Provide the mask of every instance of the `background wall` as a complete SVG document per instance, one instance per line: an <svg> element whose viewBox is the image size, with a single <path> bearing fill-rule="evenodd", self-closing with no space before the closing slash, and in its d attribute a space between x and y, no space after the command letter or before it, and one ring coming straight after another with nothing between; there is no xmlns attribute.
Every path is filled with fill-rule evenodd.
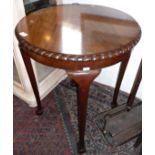
<svg viewBox="0 0 155 155"><path fill-rule="evenodd" d="M141 1L139 0L116 0L118 1L114 0L63 0L64 5L65 4L72 3L76 3L93 4L102 5L112 7L123 11L129 14L135 18L137 20L141 27L143 33L144 18L143 14L145 13L144 8L141 7L139 2ZM142 56L143 46L143 35L141 39L141 40L135 48L130 59L121 87L121 90L128 92L130 92L135 76L140 62ZM121 64L117 64L117 65L103 69L101 74L100 74L96 80L97 81L101 83L109 85L114 87L117 77L119 66ZM142 85L141 83L139 89L137 93L137 97L142 98Z"/></svg>

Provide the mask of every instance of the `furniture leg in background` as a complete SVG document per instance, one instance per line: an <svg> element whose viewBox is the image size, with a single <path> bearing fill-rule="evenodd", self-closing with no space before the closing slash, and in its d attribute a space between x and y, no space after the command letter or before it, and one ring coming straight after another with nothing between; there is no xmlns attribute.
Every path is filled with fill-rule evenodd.
<svg viewBox="0 0 155 155"><path fill-rule="evenodd" d="M133 104L139 85L142 78L142 62L141 60L135 79L132 88L127 101L127 104L123 104L104 112L100 113L97 117L96 121L98 126L105 137L107 143L113 146L119 146L127 142L136 137L138 137L136 143L134 144L135 150L134 155L138 155L142 153L141 149L142 137L142 101L138 101L137 103ZM100 126L100 122L103 122L102 126L101 124Z"/></svg>

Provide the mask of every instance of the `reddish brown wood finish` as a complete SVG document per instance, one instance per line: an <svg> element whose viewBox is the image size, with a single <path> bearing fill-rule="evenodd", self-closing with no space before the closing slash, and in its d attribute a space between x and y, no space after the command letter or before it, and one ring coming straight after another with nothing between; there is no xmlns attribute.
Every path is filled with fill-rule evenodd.
<svg viewBox="0 0 155 155"><path fill-rule="evenodd" d="M130 57L130 55L127 55L129 56L125 56L127 57L123 59L121 63L118 76L115 89L114 92L113 100L111 106L112 104L112 108L115 108L117 105L117 101L118 95L122 81L124 76L127 65Z"/></svg>
<svg viewBox="0 0 155 155"><path fill-rule="evenodd" d="M25 64L26 69L30 80L30 82L32 86L33 91L37 102L37 108L36 113L37 115L41 115L43 112L43 110L41 104L40 97L38 89L37 84L33 70L30 58L25 52L23 52L22 48L20 48L21 54L23 58L23 60Z"/></svg>
<svg viewBox="0 0 155 155"><path fill-rule="evenodd" d="M139 66L136 76L136 77L131 90L130 94L128 98L127 104L128 110L130 110L134 101L136 94L140 84L142 77L142 59Z"/></svg>
<svg viewBox="0 0 155 155"><path fill-rule="evenodd" d="M105 62L104 64L103 61L116 57L118 62L119 62L118 58L129 52L129 50L133 48L140 38L141 32L140 28L137 22L130 16L120 11L113 9L101 6L87 5L66 5L62 6L58 6L40 10L32 13L20 21L16 28L16 35L18 39L22 45L33 58L43 63L57 67L68 69L82 69L83 66L89 66L93 69L97 69L99 67L105 66ZM28 35L24 37L21 34L23 32ZM76 38L75 44L74 42L74 38ZM106 66L113 64L112 62ZM50 62L54 60L54 63ZM62 62L64 65L62 67ZM70 62L70 65L67 64Z"/></svg>
<svg viewBox="0 0 155 155"><path fill-rule="evenodd" d="M79 152L85 152L84 141L84 135L86 118L86 114L88 95L89 87L94 78L97 76L102 68L113 65L122 61L114 95L113 104L115 106L120 86L125 70L126 66L132 50L139 40L141 35L141 30L137 22L130 16L118 10L102 6L88 5L63 5L44 9L34 12L23 18L18 24L15 30L16 35L21 47L21 52L26 65L33 89L37 99L38 105L41 110L39 95L29 59L31 58L43 64L54 67L64 69L72 79L76 81L79 86L79 113L78 117L79 127Z"/></svg>
<svg viewBox="0 0 155 155"><path fill-rule="evenodd" d="M68 72L69 77L75 81L78 85L78 92L79 90L78 99L78 119L79 125L78 123L79 129L79 138L78 149L79 153L84 153L86 151L84 143L84 137L85 129L86 119L87 107L87 103L89 91L89 88L92 82L100 72L100 70L93 70L86 72L82 71L74 72Z"/></svg>

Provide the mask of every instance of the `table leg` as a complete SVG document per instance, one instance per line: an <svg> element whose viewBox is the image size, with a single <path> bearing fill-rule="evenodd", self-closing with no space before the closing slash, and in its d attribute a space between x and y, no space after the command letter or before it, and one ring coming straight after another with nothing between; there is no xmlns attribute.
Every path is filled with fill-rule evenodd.
<svg viewBox="0 0 155 155"><path fill-rule="evenodd" d="M41 104L40 97L38 89L37 84L33 70L30 58L28 55L23 52L21 52L21 54L23 58L24 63L29 77L32 88L37 102L37 108L36 113L37 115L41 115L43 112L43 110Z"/></svg>
<svg viewBox="0 0 155 155"><path fill-rule="evenodd" d="M139 146L142 142L142 134L141 132L137 139L134 145L135 148Z"/></svg>
<svg viewBox="0 0 155 155"><path fill-rule="evenodd" d="M75 81L78 85L79 90L78 97L78 124L79 134L78 151L79 153L83 153L86 152L84 140L85 130L86 121L87 105L89 91L90 85L100 72L100 70L94 70L86 72L82 71L76 72L71 72L69 71L67 72L70 78Z"/></svg>
<svg viewBox="0 0 155 155"><path fill-rule="evenodd" d="M130 110L131 108L136 95L138 88L142 78L142 60L141 62L138 69L134 83L132 87L131 92L128 98L127 105L127 109Z"/></svg>
<svg viewBox="0 0 155 155"><path fill-rule="evenodd" d="M115 108L117 105L117 101L118 95L120 88L124 75L126 69L130 56L131 55L128 56L122 61L120 66L118 75L116 85L114 92L113 99L111 104L112 108Z"/></svg>
<svg viewBox="0 0 155 155"><path fill-rule="evenodd" d="M77 83L73 80L71 80L70 83L72 87L77 87Z"/></svg>

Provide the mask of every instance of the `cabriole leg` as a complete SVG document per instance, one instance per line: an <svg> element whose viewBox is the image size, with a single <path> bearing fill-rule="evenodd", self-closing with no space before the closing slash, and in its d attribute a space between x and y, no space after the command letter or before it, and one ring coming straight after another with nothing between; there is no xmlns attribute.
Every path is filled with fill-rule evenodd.
<svg viewBox="0 0 155 155"><path fill-rule="evenodd" d="M67 72L70 78L76 82L78 86L78 122L79 134L78 151L79 153L83 153L86 152L84 140L85 130L86 121L87 105L89 90L90 86L93 81L97 76L100 72L100 70L94 70L86 72L82 71L76 72L71 72L69 71Z"/></svg>

